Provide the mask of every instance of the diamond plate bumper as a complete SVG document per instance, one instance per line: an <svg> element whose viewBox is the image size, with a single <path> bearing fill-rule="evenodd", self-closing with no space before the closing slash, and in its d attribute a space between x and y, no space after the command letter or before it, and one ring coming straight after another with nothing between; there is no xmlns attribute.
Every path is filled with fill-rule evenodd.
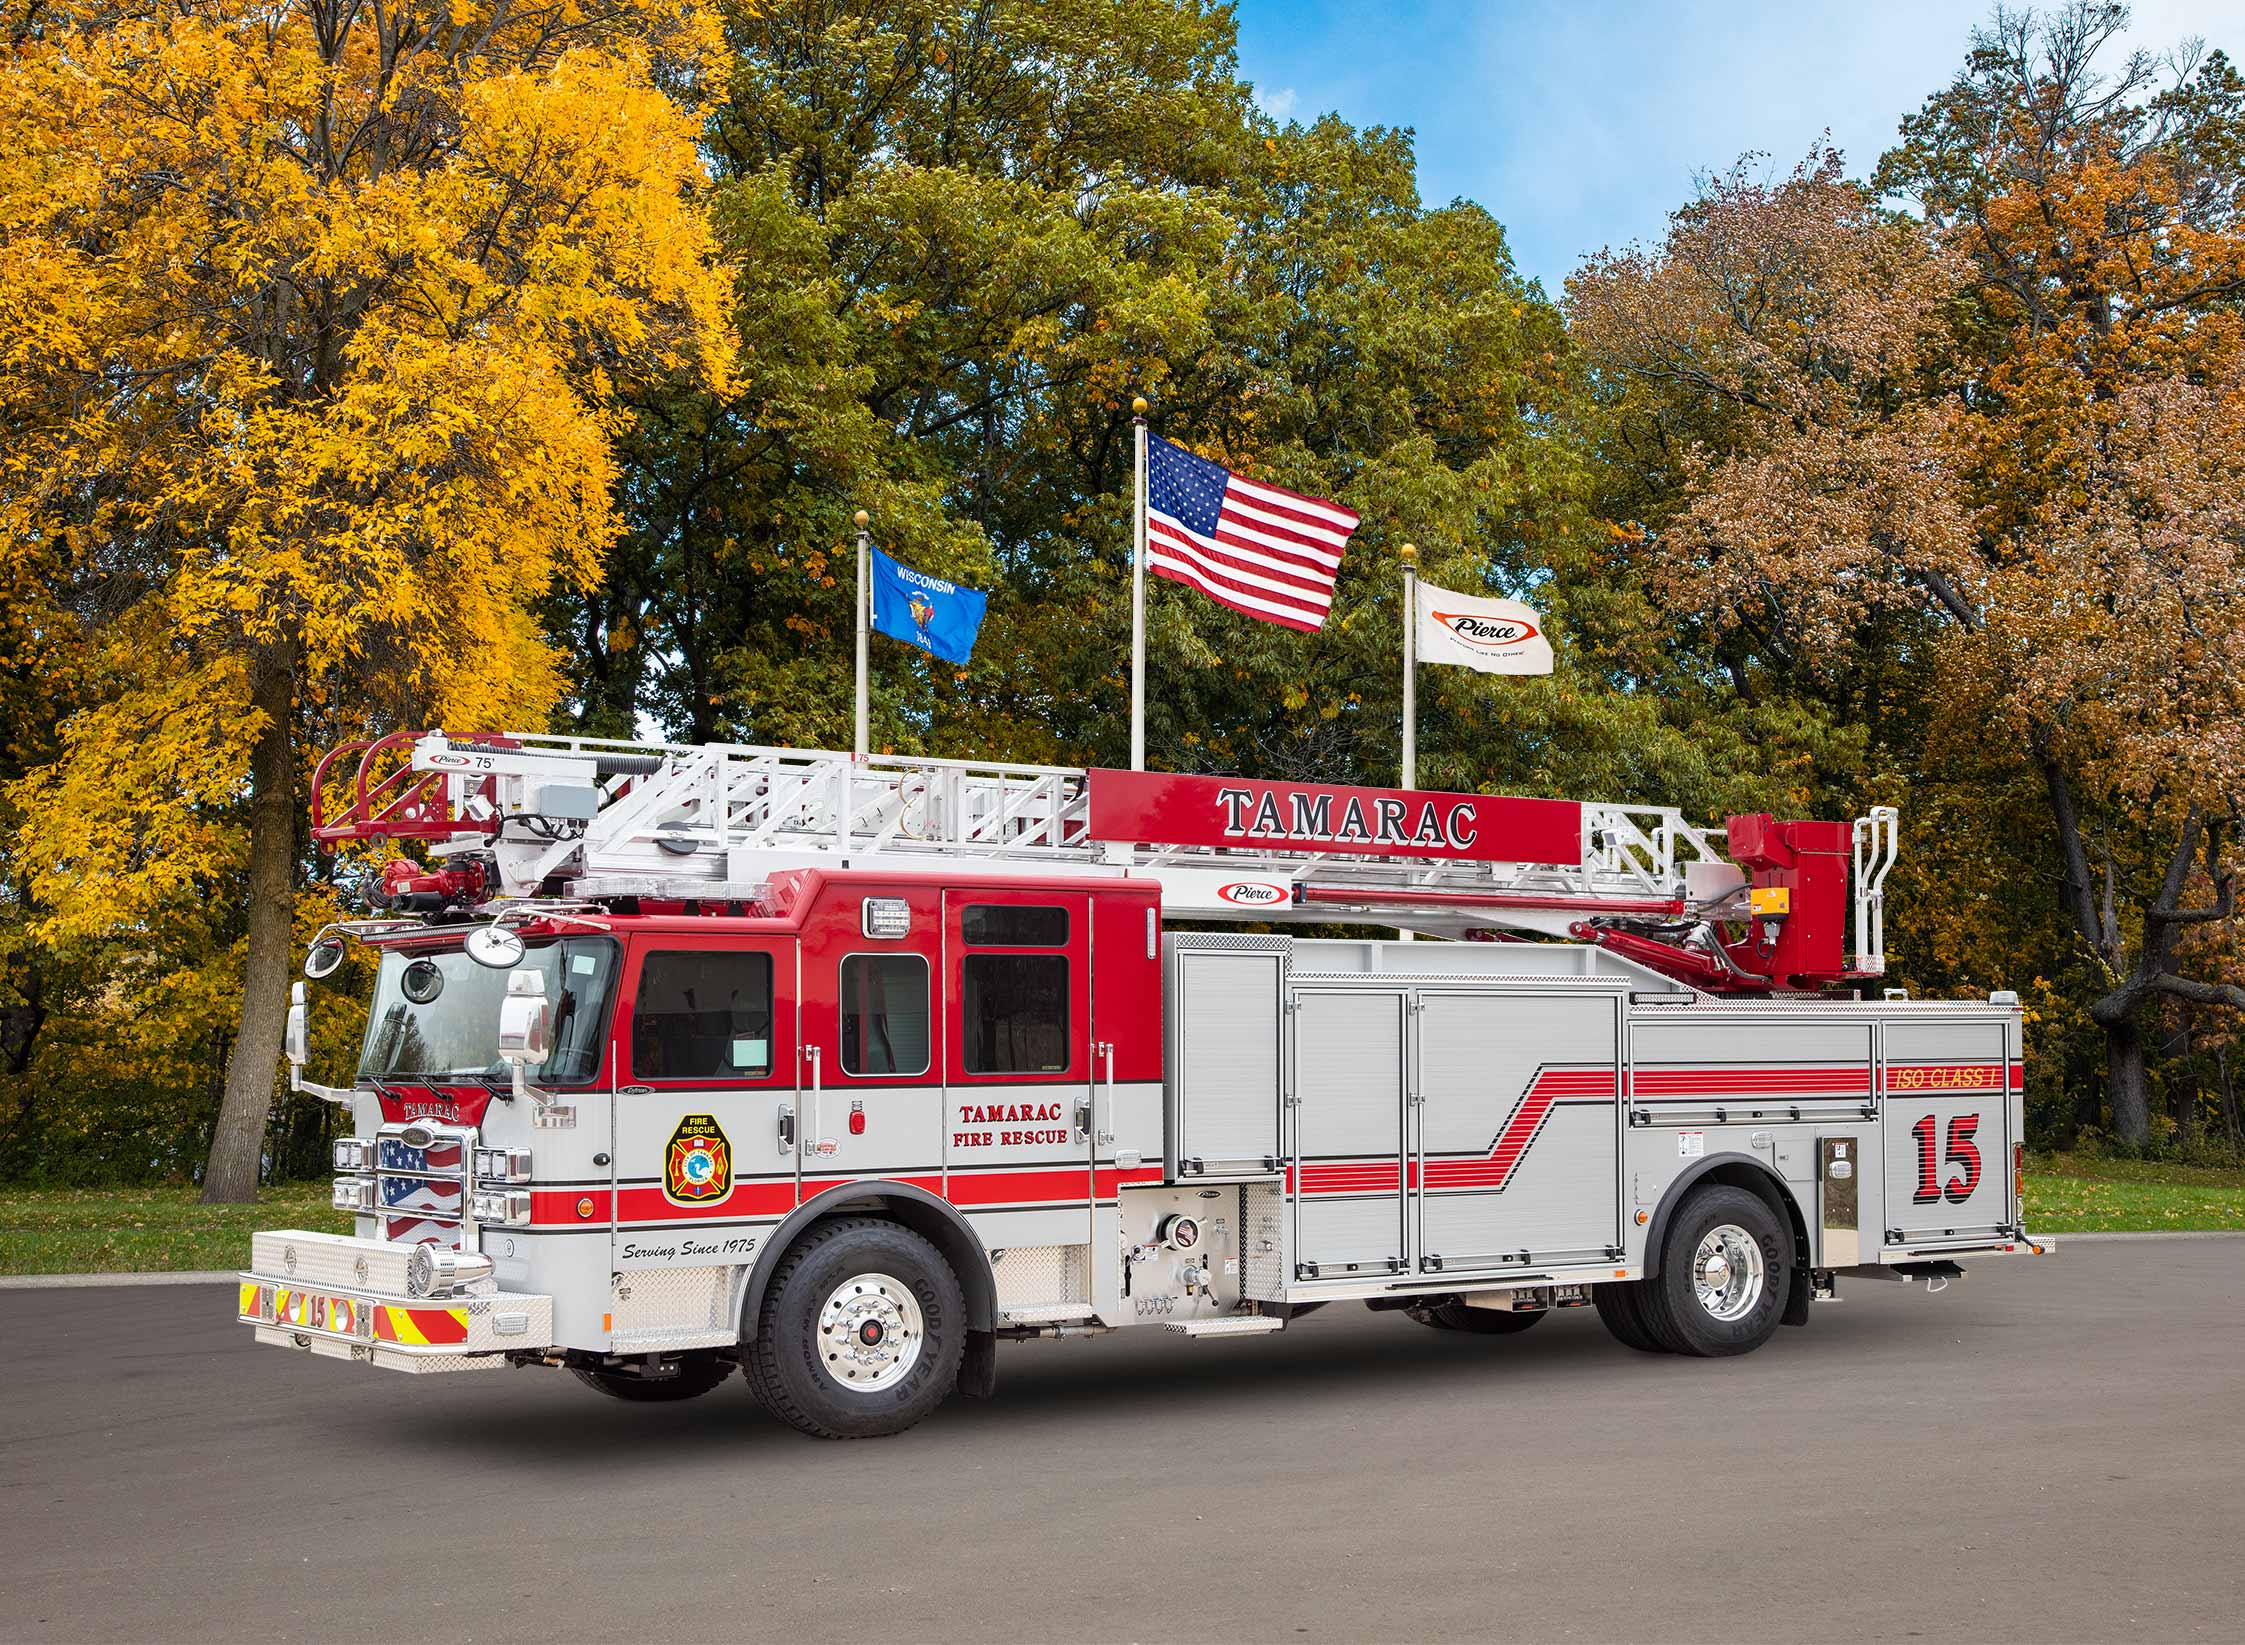
<svg viewBox="0 0 2245 1645"><path fill-rule="evenodd" d="M253 1268L238 1275L237 1319L254 1327L258 1342L415 1373L498 1367L507 1351L543 1348L552 1340L552 1297L490 1290L441 1298L408 1297L404 1269L411 1248L343 1236L278 1230L253 1237Z"/></svg>

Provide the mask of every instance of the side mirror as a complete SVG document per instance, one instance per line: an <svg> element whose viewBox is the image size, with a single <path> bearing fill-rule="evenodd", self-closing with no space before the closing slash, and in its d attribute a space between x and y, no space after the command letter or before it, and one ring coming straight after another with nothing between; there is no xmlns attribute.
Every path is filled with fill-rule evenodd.
<svg viewBox="0 0 2245 1645"><path fill-rule="evenodd" d="M501 1005L498 1044L499 1055L520 1070L524 1065L542 1063L549 1056L553 1011L546 996L544 976L538 970L517 970L508 977L506 994Z"/></svg>
<svg viewBox="0 0 2245 1645"><path fill-rule="evenodd" d="M342 965L346 951L345 941L339 936L329 934L317 938L309 948L304 965L304 975L311 980L321 980L334 973Z"/></svg>
<svg viewBox="0 0 2245 1645"><path fill-rule="evenodd" d="M484 967L503 970L516 966L524 956L526 948L523 938L515 930L495 924L477 926L464 939L464 951L472 961Z"/></svg>
<svg viewBox="0 0 2245 1645"><path fill-rule="evenodd" d="M305 983L298 981L292 984L290 1005L287 1013L284 1037L284 1055L299 1076L308 1060L308 1008Z"/></svg>

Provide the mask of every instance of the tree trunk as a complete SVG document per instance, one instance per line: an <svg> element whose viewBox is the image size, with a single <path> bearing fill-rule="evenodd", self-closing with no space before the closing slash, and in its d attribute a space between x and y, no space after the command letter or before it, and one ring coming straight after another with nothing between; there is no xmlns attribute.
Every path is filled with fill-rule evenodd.
<svg viewBox="0 0 2245 1645"><path fill-rule="evenodd" d="M2140 1026L2131 1018L2107 1027L2107 1091L2115 1134L2126 1144L2141 1147L2148 1138L2148 1113L2145 1070L2145 1051Z"/></svg>
<svg viewBox="0 0 2245 1645"><path fill-rule="evenodd" d="M224 1093L204 1177L202 1199L207 1203L254 1201L259 1182L261 1153L284 1036L291 965L297 836L293 750L293 652L274 650L259 654L251 671L252 704L266 719L251 756L248 943L239 1025L227 1066Z"/></svg>
<svg viewBox="0 0 2245 1645"><path fill-rule="evenodd" d="M2241 1126L2237 1100L2232 1080L2228 1044L2224 1043L2217 1051L2217 1073L2221 1115L2228 1142L2233 1152L2241 1145Z"/></svg>

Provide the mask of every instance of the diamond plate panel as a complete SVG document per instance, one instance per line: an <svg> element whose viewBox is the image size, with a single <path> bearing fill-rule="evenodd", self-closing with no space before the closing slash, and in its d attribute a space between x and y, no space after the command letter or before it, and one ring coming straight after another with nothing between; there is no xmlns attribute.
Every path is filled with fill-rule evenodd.
<svg viewBox="0 0 2245 1645"><path fill-rule="evenodd" d="M1240 1238L1241 1267L1240 1294L1245 1299L1263 1301L1284 1300L1287 1282L1284 1197L1278 1184L1244 1184L1241 1189Z"/></svg>
<svg viewBox="0 0 2245 1645"><path fill-rule="evenodd" d="M253 1236L251 1271L262 1278L312 1287L325 1286L344 1291L403 1297L407 1294L406 1271L413 1247L358 1239L348 1236L290 1230L256 1232Z"/></svg>
<svg viewBox="0 0 2245 1645"><path fill-rule="evenodd" d="M994 1268L999 1312L1003 1313L1071 1304L1090 1305L1088 1246L1078 1244L1009 1248L995 1255Z"/></svg>
<svg viewBox="0 0 2245 1645"><path fill-rule="evenodd" d="M636 1270L616 1275L613 1281L611 1301L612 1330L618 1336L658 1333L690 1333L732 1329L730 1311L732 1280L738 1269L730 1266Z"/></svg>

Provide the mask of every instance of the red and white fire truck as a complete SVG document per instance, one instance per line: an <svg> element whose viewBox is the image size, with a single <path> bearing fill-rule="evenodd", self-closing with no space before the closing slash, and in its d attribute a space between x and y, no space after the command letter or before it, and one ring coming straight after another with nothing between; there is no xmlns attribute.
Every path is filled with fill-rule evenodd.
<svg viewBox="0 0 2245 1645"><path fill-rule="evenodd" d="M998 1341L1153 1325L1194 1338L1267 1333L1328 1302L1358 1300L1440 1329L1502 1336L1585 1304L1631 1349L1709 1356L1750 1351L1850 1275L1943 1281L1963 1256L2038 1252L2020 1211L2021 1031L2016 999L1919 1003L1883 990L1882 885L1897 839L1889 809L1844 824L1736 816L1719 835L1662 808L1227 778L509 735L423 735L337 749L314 784L320 841L420 840L429 862L389 862L370 918L332 926L311 945L307 976L333 976L354 939L379 956L369 1026L352 1088L308 1086L303 983L289 1021L295 1084L351 1110L333 1194L356 1233L259 1232L238 1309L262 1342L409 1372L548 1365L627 1401L705 1394L739 1368L759 1401L807 1433L840 1437L899 1431L954 1391L992 1392ZM1285 936L1288 925L1364 930L1351 938Z"/></svg>

